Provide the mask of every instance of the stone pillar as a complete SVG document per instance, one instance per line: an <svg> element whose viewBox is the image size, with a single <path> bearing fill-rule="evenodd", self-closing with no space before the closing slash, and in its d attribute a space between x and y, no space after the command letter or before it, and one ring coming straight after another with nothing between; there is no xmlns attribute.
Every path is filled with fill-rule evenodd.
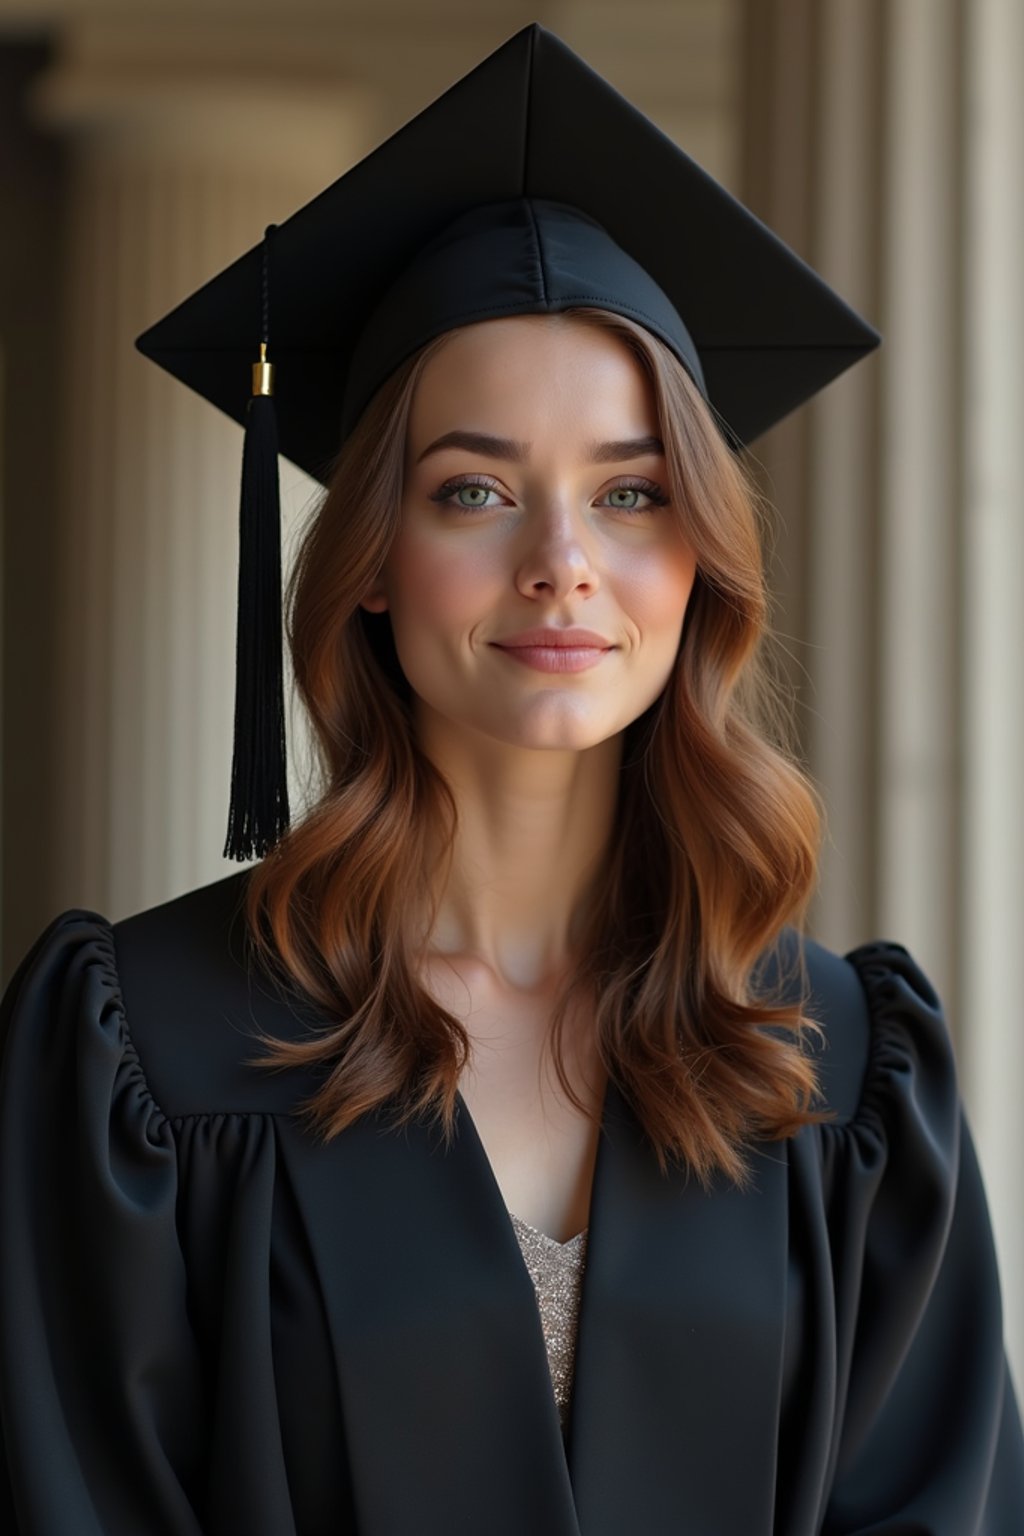
<svg viewBox="0 0 1024 1536"><path fill-rule="evenodd" d="M882 539L879 525L877 400L885 353L875 352L833 382L807 406L808 466L806 524L804 660L812 682L804 732L809 761L827 802L828 834L822 858L822 882L814 907L814 928L826 941L844 950L871 936L878 917L871 900L878 882L878 849L871 833L878 814L877 733L873 716L881 640L877 577ZM805 123L813 186L809 260L853 307L882 329L878 250L881 30L878 6L869 0L824 0L815 8L819 33L812 63L815 86L814 122Z"/></svg>
<svg viewBox="0 0 1024 1536"><path fill-rule="evenodd" d="M875 579L878 585L880 770L876 928L901 939L929 971L955 1017L958 1003L959 919L957 853L960 730L958 648L957 523L960 516L961 370L959 317L960 145L957 13L956 0L898 0L887 8L885 109L887 127L882 208L884 292L881 423L882 516Z"/></svg>
<svg viewBox="0 0 1024 1536"><path fill-rule="evenodd" d="M957 553L964 613L961 666L964 682L961 877L958 885L964 1016L960 1040L964 1087L995 1218L1010 1347L1018 1384L1024 1387L1024 1223L1020 1188L1024 1157L1024 1031L1020 1018L1024 986L1024 601L1024 499L1021 445L1024 422L1024 129L1024 11L1017 0L973 0L965 9L966 97L962 220L965 240L964 361L965 502Z"/></svg>
<svg viewBox="0 0 1024 1536"><path fill-rule="evenodd" d="M229 28L205 35L200 26L131 27L126 19L68 30L57 62L39 83L33 107L40 121L63 132L72 145L73 183L67 226L64 371L61 380L61 506L58 698L54 702L59 750L58 836L51 905L92 907L114 919L240 868L223 857L231 765L241 428L133 350L134 337L335 178L365 151L363 102L338 78L305 78L291 57L284 66L267 39L262 71L249 36L240 68ZM283 537L287 570L294 521L317 487L282 460ZM295 781L294 711L288 741Z"/></svg>
<svg viewBox="0 0 1024 1536"><path fill-rule="evenodd" d="M746 0L742 33L742 93L743 160L739 195L746 206L802 258L811 262L815 228L814 148L817 134L816 107L817 54L820 13L815 0ZM773 606L771 621L778 638L773 652L781 674L795 701L795 719L802 756L807 759L818 705L814 695L816 658L807 645L815 572L811 567L810 448L810 412L805 408L792 413L756 440L743 457L773 512L764 554ZM812 905L811 925L817 924Z"/></svg>
<svg viewBox="0 0 1024 1536"><path fill-rule="evenodd" d="M877 445L873 434L880 372L877 354L863 360L753 444L748 460L776 513L768 559L780 666L796 698L799 747L824 799L827 819L820 883L808 917L811 931L825 942L846 948L868 935L874 920L875 857L871 835L876 802L874 570L877 558ZM744 202L867 318L879 320L877 219L881 26L879 0L747 0L744 33Z"/></svg>

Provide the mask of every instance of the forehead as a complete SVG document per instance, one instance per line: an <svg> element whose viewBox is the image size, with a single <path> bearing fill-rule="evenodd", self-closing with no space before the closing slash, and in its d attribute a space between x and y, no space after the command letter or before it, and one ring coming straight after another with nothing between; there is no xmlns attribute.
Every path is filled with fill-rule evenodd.
<svg viewBox="0 0 1024 1536"><path fill-rule="evenodd" d="M453 427L498 431L528 440L557 418L561 431L578 425L589 433L622 431L624 426L639 433L656 430L655 400L648 376L624 339L602 326L556 314L506 317L476 323L451 334L426 364L414 392L409 423L410 446L414 447Z"/></svg>

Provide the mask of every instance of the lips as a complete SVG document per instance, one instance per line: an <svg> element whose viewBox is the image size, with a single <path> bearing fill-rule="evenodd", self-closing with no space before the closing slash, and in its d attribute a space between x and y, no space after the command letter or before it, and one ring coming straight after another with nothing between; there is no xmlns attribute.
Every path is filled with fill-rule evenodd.
<svg viewBox="0 0 1024 1536"><path fill-rule="evenodd" d="M612 643L600 634L583 628L572 627L568 628L539 628L528 630L493 643L504 649L513 649L542 647L560 649L584 649L595 648L603 650L612 648Z"/></svg>

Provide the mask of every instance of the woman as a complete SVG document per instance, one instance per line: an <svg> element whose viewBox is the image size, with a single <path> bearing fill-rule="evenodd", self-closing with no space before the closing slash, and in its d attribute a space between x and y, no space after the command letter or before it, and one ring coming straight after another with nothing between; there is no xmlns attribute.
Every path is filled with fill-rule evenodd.
<svg viewBox="0 0 1024 1536"><path fill-rule="evenodd" d="M57 917L22 962L3 1001L1 1368L8 1513L20 1532L259 1536L475 1532L553 1535L899 1533L1010 1535L1024 1516L1024 1442L1006 1361L990 1225L940 1000L904 947L884 941L835 955L800 930L817 873L817 796L779 740L761 649L767 615L756 498L731 447L686 328L629 314L647 278L622 266L590 224L527 194L528 207L464 215L387 285L351 369L337 463L294 573L288 629L296 676L322 751L324 793L254 868L117 923L76 909ZM538 287L508 314L492 239L517 282L516 240L536 236ZM558 273L601 257L601 301L551 303ZM466 300L466 280L483 272L488 313ZM402 313L416 319L389 353L382 336ZM512 39L559 59L543 28Z"/></svg>

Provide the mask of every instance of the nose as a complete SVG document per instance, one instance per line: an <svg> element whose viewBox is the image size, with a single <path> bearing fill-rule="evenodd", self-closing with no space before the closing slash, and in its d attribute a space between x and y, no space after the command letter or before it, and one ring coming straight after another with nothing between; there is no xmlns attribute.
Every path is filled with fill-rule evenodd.
<svg viewBox="0 0 1024 1536"><path fill-rule="evenodd" d="M542 586L559 597L582 587L587 591L597 590L599 583L596 561L583 517L566 499L547 497L543 504L531 509L531 514L525 521L526 552L519 557L517 584L527 594Z"/></svg>

